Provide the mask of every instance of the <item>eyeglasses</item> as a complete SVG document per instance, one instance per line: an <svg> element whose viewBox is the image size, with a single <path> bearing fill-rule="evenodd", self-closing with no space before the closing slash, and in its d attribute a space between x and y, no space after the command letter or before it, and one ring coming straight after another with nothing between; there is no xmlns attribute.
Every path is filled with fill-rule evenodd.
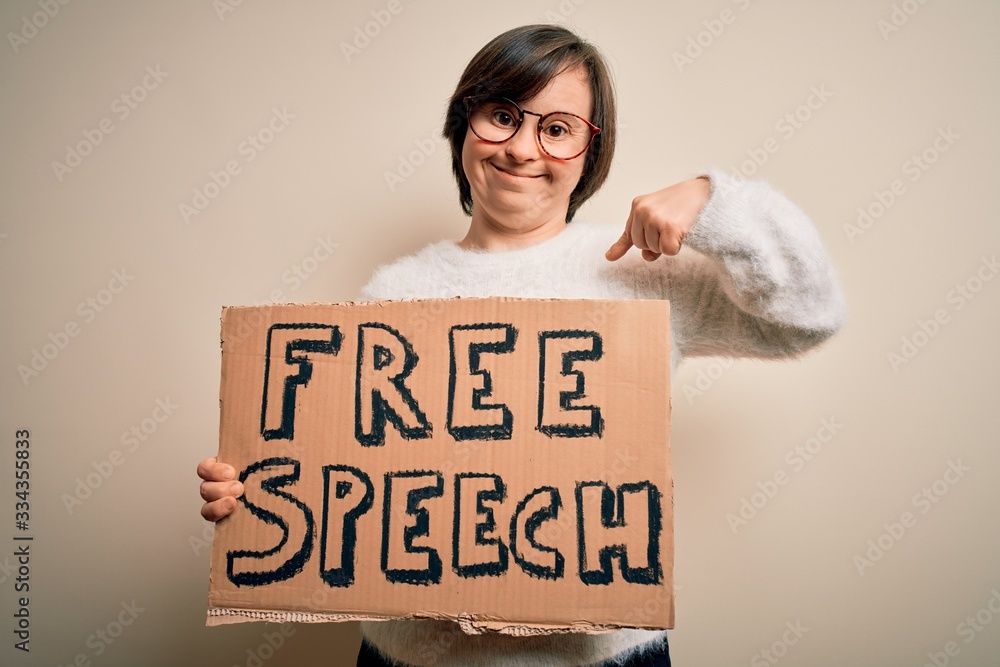
<svg viewBox="0 0 1000 667"><path fill-rule="evenodd" d="M538 116L536 131L537 140L544 153L553 159L562 161L574 159L585 152L595 137L601 130L582 117L568 112L556 112L541 114L522 109L514 102L506 98L494 96L470 97L463 98L468 110L469 126L477 137L486 143L497 144L504 143L515 135L523 124L525 114Z"/></svg>

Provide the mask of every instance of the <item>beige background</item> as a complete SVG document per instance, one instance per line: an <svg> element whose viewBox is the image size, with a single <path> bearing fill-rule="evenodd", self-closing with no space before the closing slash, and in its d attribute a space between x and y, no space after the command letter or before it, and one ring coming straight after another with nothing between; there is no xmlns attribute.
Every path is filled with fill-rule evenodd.
<svg viewBox="0 0 1000 667"><path fill-rule="evenodd" d="M13 0L0 6L3 140L0 248L2 501L0 664L68 665L80 655L95 665L247 665L275 626L203 627L208 568L194 467L216 447L220 306L271 300L325 301L351 299L377 264L465 231L442 144L431 144L462 66L490 37L514 25L559 19L598 43L612 59L620 95L622 138L611 179L580 217L624 222L631 198L689 177L706 164L764 177L812 215L840 270L850 307L848 327L821 350L796 363L687 361L674 386L678 624L669 641L677 665L768 664L759 652L778 642L782 665L921 665L954 641L948 665L985 666L1000 654L1000 621L986 605L1000 589L997 340L999 282L982 262L998 251L996 176L1000 4L981 1L713 2L408 2L349 63L342 49L388 2L246 1L213 1L53 3ZM11 648L14 430L31 430L32 638L30 659ZM265 665L352 665L359 640L355 624L297 628ZM861 576L854 560L908 510L917 522ZM726 518L779 470L789 477L747 525L732 530ZM187 223L178 209L233 159L241 172ZM893 369L887 357L940 309L943 322L909 362ZM119 466L71 513L61 500L117 450ZM74 323L79 328L41 372L23 382L17 368ZM785 455L819 433L825 418L842 425L810 462L796 470ZM251 162L240 144L269 124L276 107L295 116ZM896 180L900 195L860 236L844 230ZM968 469L934 505L916 505L913 498L959 460ZM87 132L101 140L61 181L53 167ZM143 610L111 644L95 638L132 601ZM781 120L807 102L814 86L831 93L795 131ZM166 73L123 118L121 98L143 82L147 67ZM391 190L385 177L422 146L431 154ZM779 148L757 169L740 165L771 137ZM144 421L149 435L129 452L121 435ZM780 647L787 622L809 628L796 645ZM914 181L908 160L924 152L935 161ZM700 40L705 47L681 68L673 56ZM951 291L967 282L981 289L968 301ZM160 424L157 399L177 405ZM981 631L959 625L980 612ZM899 29L883 35L895 9ZM316 239L339 245L328 257ZM933 142L951 127L952 144ZM730 24L712 24L728 8Z"/></svg>

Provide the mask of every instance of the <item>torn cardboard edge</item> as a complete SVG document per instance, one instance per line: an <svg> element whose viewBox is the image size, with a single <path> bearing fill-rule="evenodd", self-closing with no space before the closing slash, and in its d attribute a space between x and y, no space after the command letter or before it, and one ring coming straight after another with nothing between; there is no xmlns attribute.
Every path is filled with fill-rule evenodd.
<svg viewBox="0 0 1000 667"><path fill-rule="evenodd" d="M394 616L390 617L366 614L301 612L237 609L213 607L208 609L206 626L210 627L254 621L279 623L288 622L311 623L363 621L432 620L445 620L457 623L465 634L476 635L491 633L522 637L556 634L604 634L622 629L627 626L593 624L585 621L580 621L568 626L560 625L513 624L496 621L485 621L466 616L452 617L443 617L439 614L427 615Z"/></svg>

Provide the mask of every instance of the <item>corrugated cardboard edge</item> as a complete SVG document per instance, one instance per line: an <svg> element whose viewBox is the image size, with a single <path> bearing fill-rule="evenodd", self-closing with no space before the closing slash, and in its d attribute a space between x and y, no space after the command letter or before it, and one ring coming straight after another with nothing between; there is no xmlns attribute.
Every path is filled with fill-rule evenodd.
<svg viewBox="0 0 1000 667"><path fill-rule="evenodd" d="M279 302L245 305L222 305L222 315L220 322L225 316L226 311L231 310L252 309L274 307L322 307L352 305L380 305L388 303L413 303L430 302L446 300L463 301L481 301L494 300L504 302L559 301L623 301L619 299L591 299L579 297L530 297L496 296L474 297L452 296L454 297L427 297L415 298L366 300L362 299L333 301L309 302ZM665 298L658 301L670 301Z"/></svg>
<svg viewBox="0 0 1000 667"><path fill-rule="evenodd" d="M485 621L463 616L448 619L437 615L418 615L383 617L363 614L327 613L257 610L211 607L207 612L206 627L254 621L281 623L285 622L312 623L358 621L417 620L437 619L457 622L465 634L476 635L488 632L520 637L554 634L581 633L588 634L599 634L620 630L624 626L610 625L597 625L583 621L579 621L569 626L559 626L505 623L501 621Z"/></svg>

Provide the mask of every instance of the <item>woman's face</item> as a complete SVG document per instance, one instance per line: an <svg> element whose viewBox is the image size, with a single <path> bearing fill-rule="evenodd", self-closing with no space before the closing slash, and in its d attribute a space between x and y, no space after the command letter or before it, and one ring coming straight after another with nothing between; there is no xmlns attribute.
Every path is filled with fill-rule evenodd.
<svg viewBox="0 0 1000 667"><path fill-rule="evenodd" d="M512 231L534 229L547 224L564 225L571 194L581 177L587 153L569 161L558 161L548 157L538 144L536 130L538 117L526 113L523 124L514 136L503 144L490 144L482 141L467 127L462 156L463 167L470 184L473 202L473 221ZM558 111L573 113L589 120L592 116L592 95L586 70L580 66L555 76L540 93L531 99L517 102L522 109L542 114Z"/></svg>

